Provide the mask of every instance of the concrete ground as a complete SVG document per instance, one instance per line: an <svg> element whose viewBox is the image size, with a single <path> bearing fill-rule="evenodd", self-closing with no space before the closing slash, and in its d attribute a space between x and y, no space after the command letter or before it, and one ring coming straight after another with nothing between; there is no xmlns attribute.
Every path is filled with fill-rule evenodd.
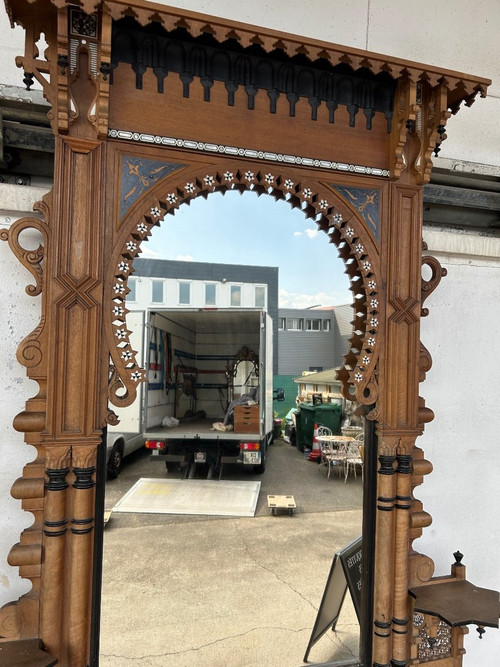
<svg viewBox="0 0 500 667"><path fill-rule="evenodd" d="M269 449L268 468L263 476L254 477L238 469L229 472L224 478L259 479L262 484L256 515L252 518L225 518L140 514L112 514L104 532L104 549L100 667L216 667L297 667L301 665L310 640L334 555L361 534L361 479L349 479L346 484L334 474L328 481L324 469L304 459L303 454L281 440ZM337 662L348 664L358 656L359 625L348 593L335 632L328 630L310 649L309 664ZM165 476L165 466L142 453L129 461L118 479L107 483L106 506L109 510L138 477ZM297 514L270 516L267 506L267 493L295 495Z"/></svg>

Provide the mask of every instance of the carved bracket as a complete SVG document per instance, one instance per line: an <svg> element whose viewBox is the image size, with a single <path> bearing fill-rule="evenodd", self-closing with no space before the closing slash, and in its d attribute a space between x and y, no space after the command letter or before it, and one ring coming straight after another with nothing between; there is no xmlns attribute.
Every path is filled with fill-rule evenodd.
<svg viewBox="0 0 500 667"><path fill-rule="evenodd" d="M22 23L26 30L25 55L16 57L16 64L24 70L24 82L29 90L35 79L42 87L44 96L53 107L48 115L54 134L68 134L71 125L79 125L83 129L79 132L88 138L105 138L108 130L109 80L111 52L111 17L103 11L87 14L78 7L63 6L57 9L57 21L48 22L43 13L31 12L27 18L23 18ZM38 43L46 43L47 48L40 54Z"/></svg>
<svg viewBox="0 0 500 667"><path fill-rule="evenodd" d="M391 176L395 179L400 178L405 169L409 168L415 177L415 183L424 184L430 180L430 174L433 166L431 156L433 151L439 151L439 146L446 137L445 130L446 123L451 114L448 108L448 90L445 80L440 80L437 85L431 86L428 80L424 77L416 81L407 76L399 81L395 102L395 121L391 137Z"/></svg>
<svg viewBox="0 0 500 667"><path fill-rule="evenodd" d="M441 281L441 279L447 275L447 270L441 266L440 262L434 256L422 256L422 266L428 266L431 270L431 277L427 280L422 277L421 290L421 303L423 304L432 292L437 288ZM429 312L427 308L422 308L421 315L423 317L427 316ZM422 249L427 250L427 246L424 241Z"/></svg>

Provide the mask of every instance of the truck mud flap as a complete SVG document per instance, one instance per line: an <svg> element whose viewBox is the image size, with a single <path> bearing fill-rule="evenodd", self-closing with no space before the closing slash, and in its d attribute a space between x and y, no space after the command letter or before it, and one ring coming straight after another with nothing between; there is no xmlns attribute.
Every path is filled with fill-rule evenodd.
<svg viewBox="0 0 500 667"><path fill-rule="evenodd" d="M220 464L219 469L219 480L221 480L223 471L224 464L234 464L239 462L241 457L237 456L221 456L219 460Z"/></svg>
<svg viewBox="0 0 500 667"><path fill-rule="evenodd" d="M175 463L179 464L180 468L184 468L184 478L186 478L188 474L189 470L189 466L186 455L166 454L161 454L154 457L161 459L165 462L165 466L166 466L168 470L168 463Z"/></svg>

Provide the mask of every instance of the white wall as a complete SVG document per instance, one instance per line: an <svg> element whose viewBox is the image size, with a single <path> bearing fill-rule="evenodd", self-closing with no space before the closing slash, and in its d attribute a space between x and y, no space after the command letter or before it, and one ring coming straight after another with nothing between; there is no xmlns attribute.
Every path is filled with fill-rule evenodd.
<svg viewBox="0 0 500 667"><path fill-rule="evenodd" d="M0 515L2 519L0 546L0 605L17 598L29 590L31 583L18 577L18 568L10 567L7 562L8 553L12 545L19 541L20 532L33 523L33 514L22 511L19 500L14 500L10 495L10 489L14 481L22 475L24 465L36 457L36 448L24 444L23 434L17 433L12 426L13 417L24 409L25 400L38 394L38 384L26 378L24 370L17 361L16 352L19 342L37 326L40 316L39 297L32 298L26 294L25 287L34 282L32 275L18 262L6 242L0 241L0 265L2 269L2 279L0 285L1 318L0 323L0 374L2 378L3 388L0 404L0 433L1 451L0 480ZM8 228L15 219L29 215L34 202L42 197L45 191L34 188L21 188L11 185L0 184L0 229ZM23 243L25 248L36 248L40 242L37 232L24 232Z"/></svg>
<svg viewBox="0 0 500 667"><path fill-rule="evenodd" d="M435 411L435 420L427 425L419 444L434 467L434 471L415 492L433 518L433 523L416 543L416 550L431 556L435 562L437 575L448 574L455 550L463 552L469 581L481 587L500 590L500 562L498 558L500 515L498 487L500 476L500 417L499 398L500 358L496 352L496 340L500 326L500 240L474 235L462 235L445 232L428 231L423 235L429 246L429 253L437 257L448 272L437 289L425 303L431 312L422 321L421 339L432 355L433 365L421 387L421 393L429 407ZM500 654L500 633L495 629L488 630L481 642L473 625L465 642L467 653L465 664L474 667L494 665L493 656Z"/></svg>
<svg viewBox="0 0 500 667"><path fill-rule="evenodd" d="M422 323L422 339L433 355L434 365L420 391L437 416L427 427L421 445L436 469L416 491L435 520L416 546L436 560L436 574L448 574L453 552L458 548L464 553L470 581L485 587L500 588L498 559L500 518L498 498L500 413L497 403L500 368L495 344L500 324L500 252L497 240L426 233L432 251L438 252L449 274L426 304L432 312ZM317 0L313 3L300 0L272 3L265 0L244 3L231 0L171 0L168 4L393 55L494 79L487 100L477 100L471 109L463 109L450 122L440 156L500 166L500 60L498 54L500 7L497 0L442 0L421 0L414 4L393 0ZM0 514L3 518L0 545L0 605L17 598L28 587L6 563L7 551L31 519L9 495L9 489L33 454L11 427L12 418L23 408L24 401L38 391L15 360L16 345L38 322L38 302L23 293L30 275L10 254L6 244L0 242L0 260L5 271L0 290L2 309L0 332L2 375L5 389L0 404L2 443L2 465L0 469ZM14 66L14 56L23 53L22 30L10 31L6 14L0 13L2 42L0 83L22 85L22 72ZM493 665L500 650L500 632L490 629L483 640L478 642L474 629L466 640L467 655L464 664L474 667ZM17 201L0 185L0 223L31 209L31 205Z"/></svg>

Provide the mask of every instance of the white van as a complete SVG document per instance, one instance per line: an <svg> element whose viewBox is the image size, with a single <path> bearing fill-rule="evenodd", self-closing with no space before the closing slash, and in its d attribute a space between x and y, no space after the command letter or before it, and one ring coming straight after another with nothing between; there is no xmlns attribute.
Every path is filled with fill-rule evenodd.
<svg viewBox="0 0 500 667"><path fill-rule="evenodd" d="M107 436L106 463L107 475L108 479L116 479L121 470L124 457L144 446L145 440L142 433L128 433L112 432L108 431Z"/></svg>

